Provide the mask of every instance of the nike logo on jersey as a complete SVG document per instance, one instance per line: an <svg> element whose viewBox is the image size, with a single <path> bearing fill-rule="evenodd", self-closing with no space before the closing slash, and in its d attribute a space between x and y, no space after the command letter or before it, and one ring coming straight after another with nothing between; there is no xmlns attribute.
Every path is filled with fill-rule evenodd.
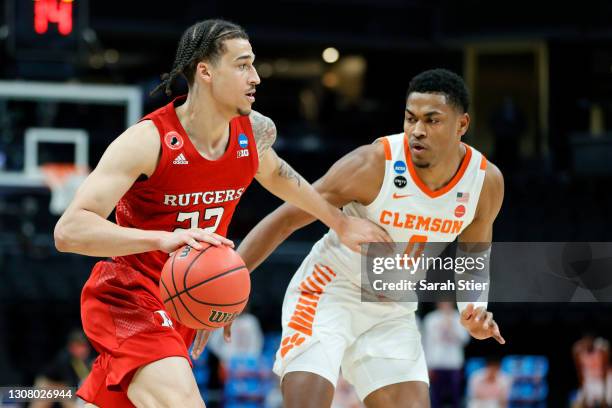
<svg viewBox="0 0 612 408"><path fill-rule="evenodd" d="M174 159L173 164L189 164L188 160L187 160L183 154L184 153L181 153Z"/></svg>
<svg viewBox="0 0 612 408"><path fill-rule="evenodd" d="M400 194L394 193L392 196L393 199L399 199L409 197L413 195L411 194Z"/></svg>

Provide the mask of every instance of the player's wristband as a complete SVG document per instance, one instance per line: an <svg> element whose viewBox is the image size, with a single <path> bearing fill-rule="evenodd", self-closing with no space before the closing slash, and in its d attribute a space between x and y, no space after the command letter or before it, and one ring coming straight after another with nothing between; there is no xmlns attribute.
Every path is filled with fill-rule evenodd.
<svg viewBox="0 0 612 408"><path fill-rule="evenodd" d="M491 249L490 245L484 250L468 252L462 249L460 244L456 251L455 264L465 266L459 270L456 266L455 275L456 288L469 288L466 290L460 291L456 290L457 307L461 313L471 302L474 306L474 309L481 307L487 308L490 280L490 263ZM459 281L463 282L460 286Z"/></svg>

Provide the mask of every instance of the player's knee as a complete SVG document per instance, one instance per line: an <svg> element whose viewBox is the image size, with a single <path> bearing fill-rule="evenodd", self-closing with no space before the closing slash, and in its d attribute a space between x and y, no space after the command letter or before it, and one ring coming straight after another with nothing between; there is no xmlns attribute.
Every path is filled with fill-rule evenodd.
<svg viewBox="0 0 612 408"><path fill-rule="evenodd" d="M387 408L391 407L398 408L430 408L429 397L413 396L409 399L396 397L389 395L377 395L376 398L366 397L364 403L367 408Z"/></svg>
<svg viewBox="0 0 612 408"><path fill-rule="evenodd" d="M153 404L155 401L155 397L148 392L144 387L134 384L133 384L128 387L127 394L129 400L137 407L143 406L147 406L147 404Z"/></svg>
<svg viewBox="0 0 612 408"><path fill-rule="evenodd" d="M408 395L414 396L407 402L406 408L430 408L430 404L429 389L426 387L421 387ZM400 400L406 401L406 394L402 394L404 395L399 396Z"/></svg>
<svg viewBox="0 0 612 408"><path fill-rule="evenodd" d="M283 378L281 386L283 397L283 406L287 408L318 408L331 406L334 393L334 387L332 383L326 379L313 373L296 371L287 373Z"/></svg>
<svg viewBox="0 0 612 408"><path fill-rule="evenodd" d="M160 408L183 407L203 407L205 406L198 390L193 388L188 385L179 382L171 384L156 384L156 387L141 386L137 384L132 384L128 389L128 397L133 404L137 407L151 407Z"/></svg>
<svg viewBox="0 0 612 408"><path fill-rule="evenodd" d="M418 383L408 384L404 383L400 383L381 388L371 393L365 397L364 402L367 408L387 408L391 407L396 408L430 408L429 390L427 385Z"/></svg>
<svg viewBox="0 0 612 408"><path fill-rule="evenodd" d="M404 406L407 408L430 408L429 398L418 398L412 401L406 403L408 404Z"/></svg>
<svg viewBox="0 0 612 408"><path fill-rule="evenodd" d="M205 406L201 396L198 390L184 388L182 389L173 391L165 396L162 401L164 402L164 407L172 408L173 407L188 407L199 408Z"/></svg>
<svg viewBox="0 0 612 408"><path fill-rule="evenodd" d="M138 407L150 407L154 408L177 407L205 407L187 359L180 357L167 357L141 367L134 375L127 391L128 397L132 403Z"/></svg>
<svg viewBox="0 0 612 408"><path fill-rule="evenodd" d="M413 399L408 402L407 403L406 408L430 408L430 400L428 390L426 391L428 392L419 392L412 394L414 395Z"/></svg>

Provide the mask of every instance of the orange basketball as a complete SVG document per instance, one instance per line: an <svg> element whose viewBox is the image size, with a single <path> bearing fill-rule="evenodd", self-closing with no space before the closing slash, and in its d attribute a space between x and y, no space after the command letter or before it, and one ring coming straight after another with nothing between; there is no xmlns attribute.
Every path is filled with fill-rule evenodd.
<svg viewBox="0 0 612 408"><path fill-rule="evenodd" d="M225 245L217 246L202 243L204 249L200 251L189 246L185 246L177 250L167 261L162 270L160 282L161 298L166 309L174 319L191 328L212 330L226 325L235 319L241 312L247 303L250 291L250 275L241 257L231 248Z"/></svg>

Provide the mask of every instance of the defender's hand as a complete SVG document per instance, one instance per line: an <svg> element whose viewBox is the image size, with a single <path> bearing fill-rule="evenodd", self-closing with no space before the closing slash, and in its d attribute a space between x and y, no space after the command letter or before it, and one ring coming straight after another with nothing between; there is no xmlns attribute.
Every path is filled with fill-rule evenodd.
<svg viewBox="0 0 612 408"><path fill-rule="evenodd" d="M192 348L191 355L193 359L198 359L202 353L210 335L213 331L203 330L198 330Z"/></svg>
<svg viewBox="0 0 612 408"><path fill-rule="evenodd" d="M472 337L481 340L493 337L499 344L505 344L505 339L501 336L499 328L497 324L493 319L493 315L491 312L487 312L485 308L481 307L474 309L474 305L470 303L462 312L460 322L468 331Z"/></svg>
<svg viewBox="0 0 612 408"><path fill-rule="evenodd" d="M215 233L211 233L199 228L191 228L193 229L183 230L172 232L164 232L159 244L160 250L161 250L167 253L172 253L184 245L188 245L197 250L202 250L204 247L199 243L204 242L217 246L222 245L226 245L234 248L234 243L230 240Z"/></svg>
<svg viewBox="0 0 612 408"><path fill-rule="evenodd" d="M233 323L233 321L223 327L224 335L224 339L226 343L230 343L231 341L231 327Z"/></svg>
<svg viewBox="0 0 612 408"><path fill-rule="evenodd" d="M344 219L336 231L341 239L341 242L355 252L361 252L360 244L374 242L383 242L392 243L393 241L385 230L371 221L351 216L345 216Z"/></svg>
<svg viewBox="0 0 612 408"><path fill-rule="evenodd" d="M193 359L198 359L203 351L206 345L210 335L213 331L205 330L198 330L195 338L193 344L191 355ZM231 327L233 322L223 327L224 333L224 338L227 343L231 343Z"/></svg>

